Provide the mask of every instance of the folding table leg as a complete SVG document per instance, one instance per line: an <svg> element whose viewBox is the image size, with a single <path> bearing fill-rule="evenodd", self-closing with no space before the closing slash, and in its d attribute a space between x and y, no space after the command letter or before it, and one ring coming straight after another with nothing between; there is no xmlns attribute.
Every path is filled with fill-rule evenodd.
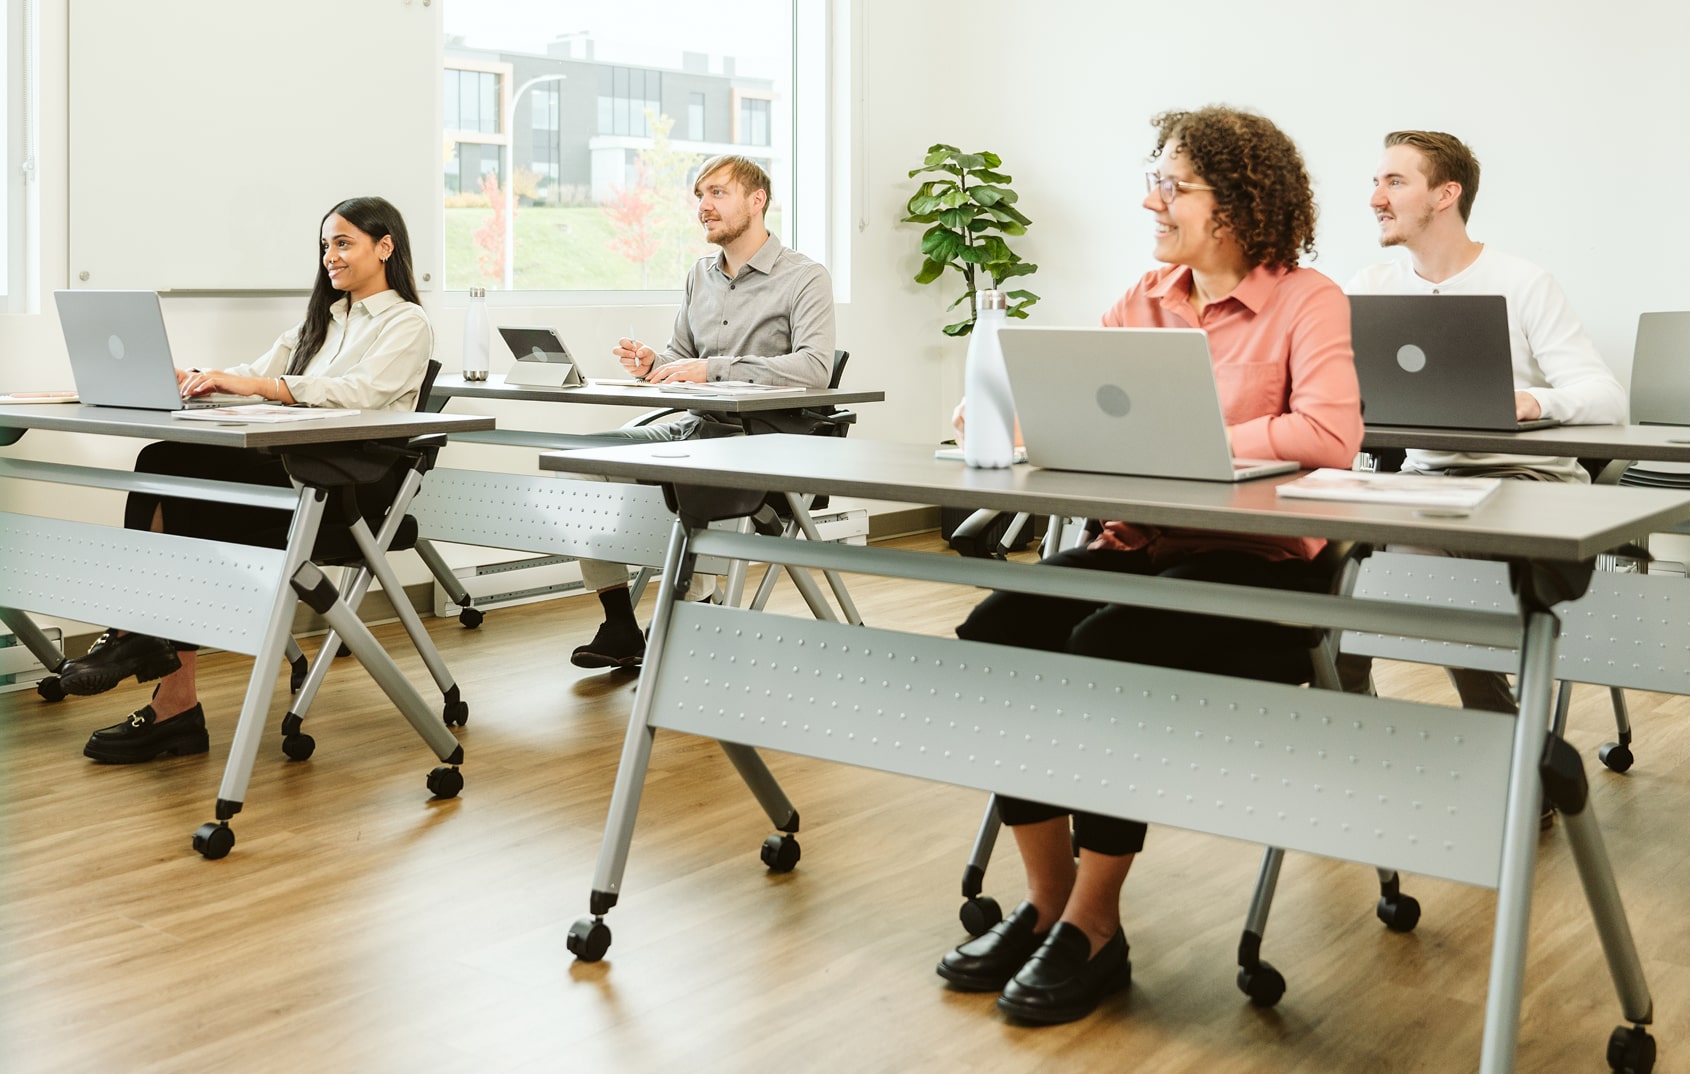
<svg viewBox="0 0 1690 1074"><path fill-rule="evenodd" d="M1001 829L1001 818L998 811L996 795L992 795L982 818L962 879L962 894L965 900L959 911L959 918L966 931L973 936L981 935L1003 920L1002 907L995 898L982 895L984 876Z"/></svg>
<svg viewBox="0 0 1690 1074"><path fill-rule="evenodd" d="M807 509L814 496L787 493L786 497L794 519L799 525L806 539L815 542L821 542L819 532ZM824 573L840 607L844 620L852 625L862 625L863 621L838 572L828 568Z"/></svg>
<svg viewBox="0 0 1690 1074"><path fill-rule="evenodd" d="M63 654L24 611L0 607L0 619L11 632L50 673L37 683L37 693L45 700L52 702L60 701L66 696L59 682L57 672L64 662Z"/></svg>
<svg viewBox="0 0 1690 1074"><path fill-rule="evenodd" d="M602 959L611 942L611 931L602 919L618 899L656 729L650 723L658 672L667 644L674 602L681 597L677 589L689 539L687 524L678 517L673 525L663 567L650 635L618 768L589 901L590 915L576 920L569 932L565 945L580 961L595 962Z"/></svg>
<svg viewBox="0 0 1690 1074"><path fill-rule="evenodd" d="M482 623L484 617L481 611L473 607L473 600L462 583L430 541L420 538L414 544L413 549L428 568L431 574L446 592L451 601L460 607L459 622L467 628L474 629Z"/></svg>

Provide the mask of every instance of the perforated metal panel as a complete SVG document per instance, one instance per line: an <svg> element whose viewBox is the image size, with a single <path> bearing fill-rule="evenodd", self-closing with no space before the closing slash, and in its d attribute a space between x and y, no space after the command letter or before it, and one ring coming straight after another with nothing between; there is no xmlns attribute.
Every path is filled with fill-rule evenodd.
<svg viewBox="0 0 1690 1074"><path fill-rule="evenodd" d="M1690 695L1690 580L1671 575L1630 574L1596 571L1584 597L1555 606L1562 623L1555 674L1565 680ZM1500 563L1381 552L1364 563L1355 594L1377 599L1512 611L1517 604L1508 586L1506 566ZM1386 658L1513 673L1518 670L1517 650L1481 647L1365 633L1346 633L1341 641L1344 651Z"/></svg>
<svg viewBox="0 0 1690 1074"><path fill-rule="evenodd" d="M689 604L678 605L654 684L652 722L657 726L968 786L1491 886L1495 886L1513 720L1506 717L1113 662Z"/></svg>
<svg viewBox="0 0 1690 1074"><path fill-rule="evenodd" d="M661 565L674 516L664 504L660 487L446 469L435 469L427 477L409 513L418 520L420 534L428 539L480 546L571 555L639 565Z"/></svg>
<svg viewBox="0 0 1690 1074"><path fill-rule="evenodd" d="M285 554L280 550L203 541L91 524L7 513L0 515L0 605L253 654L257 653L281 580Z"/></svg>

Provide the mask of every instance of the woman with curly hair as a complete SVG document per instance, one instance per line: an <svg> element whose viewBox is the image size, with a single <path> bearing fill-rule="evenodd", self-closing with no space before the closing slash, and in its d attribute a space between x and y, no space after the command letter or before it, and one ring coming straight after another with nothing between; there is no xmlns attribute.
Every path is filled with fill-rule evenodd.
<svg viewBox="0 0 1690 1074"><path fill-rule="evenodd" d="M1348 467L1361 441L1362 425L1346 297L1329 278L1296 262L1314 251L1315 204L1301 157L1291 140L1265 117L1217 106L1154 117L1157 139L1143 207L1153 215L1154 256L1165 265L1137 281L1103 317L1104 326L1198 328L1206 332L1231 446L1236 456L1290 460L1307 467ZM946 954L938 974L963 991L1003 991L997 1006L1012 1017L1036 1023L1068 1022L1089 1014L1103 996L1130 983L1128 948L1121 925L1120 892L1147 830L1144 823L1000 796L999 813L1013 833L1027 873L1027 897L994 929ZM994 592L956 629L960 638L1200 671L1297 682L1306 672L1306 660L1287 660L1282 668L1267 654L1299 650L1292 628L1246 620L1019 593ZM1313 561L1323 542L1104 522L1089 545L1048 558L1049 565L1307 591L1324 591L1329 581Z"/></svg>

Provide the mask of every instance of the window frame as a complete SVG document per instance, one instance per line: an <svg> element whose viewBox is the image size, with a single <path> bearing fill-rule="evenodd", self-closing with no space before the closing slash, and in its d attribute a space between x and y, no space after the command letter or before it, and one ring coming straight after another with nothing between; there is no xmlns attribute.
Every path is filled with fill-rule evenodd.
<svg viewBox="0 0 1690 1074"><path fill-rule="evenodd" d="M0 185L4 201L0 208L0 239L6 252L0 268L0 314L36 313L39 308L40 237L39 232L39 12L37 0L4 0L0 5L0 77L4 86L3 107L6 128L5 149L1 155L6 177Z"/></svg>

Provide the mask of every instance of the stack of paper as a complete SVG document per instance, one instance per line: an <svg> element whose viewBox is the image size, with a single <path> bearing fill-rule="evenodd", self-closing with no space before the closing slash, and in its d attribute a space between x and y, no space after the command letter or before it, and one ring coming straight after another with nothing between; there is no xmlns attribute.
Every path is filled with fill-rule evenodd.
<svg viewBox="0 0 1690 1074"><path fill-rule="evenodd" d="M1501 479L1450 477L1429 474L1360 472L1323 467L1295 480L1277 485L1276 492L1281 497L1318 499L1471 509L1479 505L1500 487Z"/></svg>
<svg viewBox="0 0 1690 1074"><path fill-rule="evenodd" d="M246 423L279 423L349 416L361 413L358 409L302 407L273 404L253 404L239 406L187 409L170 412L175 418Z"/></svg>

